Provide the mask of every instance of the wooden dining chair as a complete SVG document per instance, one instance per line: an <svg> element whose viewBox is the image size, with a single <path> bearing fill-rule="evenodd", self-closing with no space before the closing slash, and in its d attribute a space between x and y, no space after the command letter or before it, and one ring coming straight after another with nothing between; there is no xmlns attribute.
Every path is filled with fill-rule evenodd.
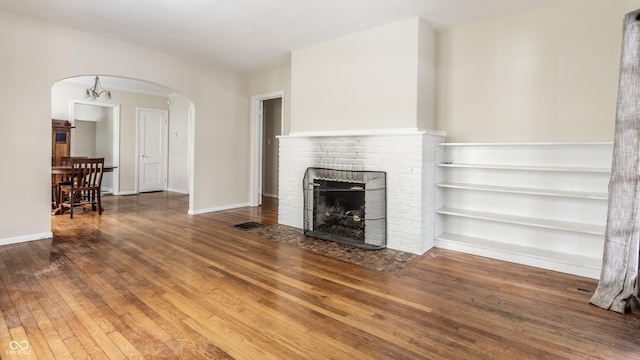
<svg viewBox="0 0 640 360"><path fill-rule="evenodd" d="M70 212L70 217L73 218L73 212L74 206L82 206L91 205L93 212L97 209L100 215L102 214L101 197L100 191L103 173L104 173L104 158L72 158L70 164L72 168L72 178L69 184L60 184L60 193L61 205L63 208L68 207Z"/></svg>
<svg viewBox="0 0 640 360"><path fill-rule="evenodd" d="M71 174L57 174L52 176L52 206L54 209L60 206L61 201L60 194L60 186L65 185L70 185L72 178ZM53 158L52 161L52 165L71 166L72 159L77 158L87 158L87 156L76 156L74 157L61 157L59 163L60 164L53 164Z"/></svg>

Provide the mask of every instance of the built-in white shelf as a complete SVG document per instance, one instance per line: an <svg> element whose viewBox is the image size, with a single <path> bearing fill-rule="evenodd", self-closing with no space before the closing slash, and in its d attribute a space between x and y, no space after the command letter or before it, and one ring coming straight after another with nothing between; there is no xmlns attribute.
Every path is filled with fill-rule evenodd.
<svg viewBox="0 0 640 360"><path fill-rule="evenodd" d="M567 172L590 173L610 173L610 168L588 167L557 166L520 165L510 165L488 164L453 163L447 162L438 164L439 167L450 168L462 168L481 169L504 170L532 171L555 172Z"/></svg>
<svg viewBox="0 0 640 360"><path fill-rule="evenodd" d="M535 227L574 232L597 235L604 235L605 230L605 226L583 223L557 220L519 216L490 212L475 211L462 209L446 208L441 208L436 211L438 214L456 216L483 220Z"/></svg>
<svg viewBox="0 0 640 360"><path fill-rule="evenodd" d="M609 141L593 141L589 142L497 142L493 143L489 142L480 142L450 143L444 142L437 145L443 147L511 147L509 148L518 147L548 147L546 148L556 147L596 146L613 146L613 142Z"/></svg>
<svg viewBox="0 0 640 360"><path fill-rule="evenodd" d="M601 266L605 232L609 181L613 146L613 142L541 143L443 143L439 145L436 180L436 224L434 246L598 279Z"/></svg>
<svg viewBox="0 0 640 360"><path fill-rule="evenodd" d="M608 199L608 193L585 192L565 190L536 188L517 187L501 186L483 185L464 183L455 183L441 182L436 185L437 187L446 188L470 190L508 193L533 195L557 197L563 197L583 199L604 200Z"/></svg>

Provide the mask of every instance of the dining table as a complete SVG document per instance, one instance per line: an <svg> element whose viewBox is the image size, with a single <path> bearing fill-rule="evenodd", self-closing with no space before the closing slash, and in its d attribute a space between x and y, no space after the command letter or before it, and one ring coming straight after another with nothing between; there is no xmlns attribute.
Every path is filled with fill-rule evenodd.
<svg viewBox="0 0 640 360"><path fill-rule="evenodd" d="M51 167L51 174L54 175L65 175L72 174L73 172L73 167L69 165L55 165ZM112 172L118 167L116 166L108 165L104 165L103 172Z"/></svg>
<svg viewBox="0 0 640 360"><path fill-rule="evenodd" d="M71 165L51 165L51 175L66 175L73 174L74 170ZM63 207L59 204L51 212L52 215L60 215L65 212ZM104 173L113 172L118 167L111 165L104 165L103 170Z"/></svg>

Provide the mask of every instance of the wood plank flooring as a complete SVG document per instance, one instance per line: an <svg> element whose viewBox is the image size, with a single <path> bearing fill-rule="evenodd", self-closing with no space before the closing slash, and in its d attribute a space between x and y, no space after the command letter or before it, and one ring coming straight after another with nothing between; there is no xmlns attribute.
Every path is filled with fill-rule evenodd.
<svg viewBox="0 0 640 360"><path fill-rule="evenodd" d="M399 274L385 274L263 238L231 226L250 220L275 225L277 204L272 199L259 208L243 208L194 216L187 215L188 196L166 192L104 198L104 215L87 212L52 217L54 238L0 247L0 358L5 359L468 359L640 359L640 317L637 310L626 316L603 310L587 303L597 281L438 249L421 256Z"/></svg>

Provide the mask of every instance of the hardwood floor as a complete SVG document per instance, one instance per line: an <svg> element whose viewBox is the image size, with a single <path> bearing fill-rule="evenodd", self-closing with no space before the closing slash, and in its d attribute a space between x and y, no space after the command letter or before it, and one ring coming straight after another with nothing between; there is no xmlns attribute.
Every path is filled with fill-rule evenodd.
<svg viewBox="0 0 640 360"><path fill-rule="evenodd" d="M597 281L438 249L426 253L399 274L381 273L254 235L231 225L249 221L276 224L276 203L268 200L261 208L244 208L193 216L187 215L187 196L170 193L151 193L138 196L104 197L104 215L79 211L72 221L67 215L52 217L54 238L0 247L0 316L0 358L25 359L115 358L212 359L558 359L640 359L640 317L637 311L624 316L598 308L587 303Z"/></svg>

